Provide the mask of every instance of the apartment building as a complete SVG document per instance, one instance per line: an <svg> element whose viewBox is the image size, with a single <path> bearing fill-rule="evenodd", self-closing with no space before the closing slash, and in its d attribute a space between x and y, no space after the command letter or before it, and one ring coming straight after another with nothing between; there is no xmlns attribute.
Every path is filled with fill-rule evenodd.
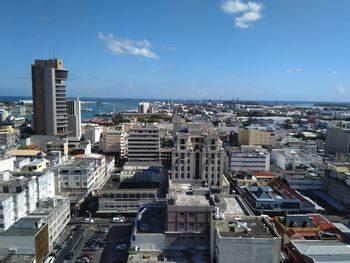
<svg viewBox="0 0 350 263"><path fill-rule="evenodd" d="M224 172L226 155L219 137L214 131L208 130L194 130L188 133L177 133L177 139L175 143L175 147L172 153L172 170L171 179L186 182L206 182L211 188L222 187L223 183L223 176Z"/></svg>
<svg viewBox="0 0 350 263"><path fill-rule="evenodd" d="M238 142L242 145L252 145L271 146L276 146L277 139L275 131L273 127L250 126L249 126L244 128L239 129L238 140Z"/></svg>
<svg viewBox="0 0 350 263"><path fill-rule="evenodd" d="M65 139L58 139L60 140L51 141L46 144L46 151L49 153L55 151L60 151L63 155L67 155L68 153L68 141Z"/></svg>
<svg viewBox="0 0 350 263"><path fill-rule="evenodd" d="M90 144L94 144L100 141L100 137L102 133L103 130L101 126L89 124L84 126L84 139L86 140L88 140L92 143Z"/></svg>
<svg viewBox="0 0 350 263"><path fill-rule="evenodd" d="M14 173L15 177L0 183L0 197L2 208L0 211L0 231L3 231L7 229L17 220L33 212L37 208L37 204L41 199L55 196L54 176L53 172L46 171L48 172L38 172L34 173L20 172Z"/></svg>

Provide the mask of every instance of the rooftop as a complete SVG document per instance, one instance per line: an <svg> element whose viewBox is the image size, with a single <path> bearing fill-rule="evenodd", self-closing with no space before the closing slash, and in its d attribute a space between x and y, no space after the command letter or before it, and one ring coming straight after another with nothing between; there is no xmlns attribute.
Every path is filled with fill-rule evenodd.
<svg viewBox="0 0 350 263"><path fill-rule="evenodd" d="M350 246L346 244L336 240L293 240L292 243L299 252L301 254L313 260L311 261L317 263L319 262L326 263L345 263L350 262Z"/></svg>
<svg viewBox="0 0 350 263"><path fill-rule="evenodd" d="M222 221L217 221L216 227L218 232L221 237L242 238L272 238L276 236L276 235L266 223L263 218L255 217L244 217L240 220L236 220L233 218L228 218Z"/></svg>

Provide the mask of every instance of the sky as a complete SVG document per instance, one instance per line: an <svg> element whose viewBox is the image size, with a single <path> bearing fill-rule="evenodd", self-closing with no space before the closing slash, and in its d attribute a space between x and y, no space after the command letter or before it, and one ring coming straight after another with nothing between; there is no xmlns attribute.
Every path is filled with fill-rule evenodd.
<svg viewBox="0 0 350 263"><path fill-rule="evenodd" d="M82 0L38 1L1 0L0 8L0 96L31 95L31 76L30 67L35 59L49 59L55 57L63 60L65 68L69 70L67 89L69 96L111 98L214 99L281 100L314 101L350 101L350 0L267 0L263 1L227 0L160 0L138 1L133 0L103 1Z"/></svg>

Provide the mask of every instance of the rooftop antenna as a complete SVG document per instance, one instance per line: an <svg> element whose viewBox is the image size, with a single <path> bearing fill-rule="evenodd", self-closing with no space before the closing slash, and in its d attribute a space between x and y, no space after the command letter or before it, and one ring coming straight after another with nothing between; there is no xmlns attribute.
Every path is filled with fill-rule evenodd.
<svg viewBox="0 0 350 263"><path fill-rule="evenodd" d="M55 39L53 35L53 59L56 59L55 54Z"/></svg>

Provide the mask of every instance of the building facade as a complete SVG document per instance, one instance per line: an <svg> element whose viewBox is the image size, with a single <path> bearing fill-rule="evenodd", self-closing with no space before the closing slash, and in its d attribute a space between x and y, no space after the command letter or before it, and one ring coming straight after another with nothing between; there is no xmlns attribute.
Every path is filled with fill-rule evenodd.
<svg viewBox="0 0 350 263"><path fill-rule="evenodd" d="M68 117L67 115L68 121L68 136L71 137L75 138L80 139L81 135L81 103L79 99L75 100L69 100L65 103L67 103L67 109Z"/></svg>
<svg viewBox="0 0 350 263"><path fill-rule="evenodd" d="M228 149L228 169L232 171L237 170L263 171L268 171L270 166L270 154L260 146L249 146L245 145L241 147L241 150L234 150Z"/></svg>
<svg viewBox="0 0 350 263"><path fill-rule="evenodd" d="M160 141L159 130L156 124L147 124L145 125L136 125L132 126L129 130L128 139L128 162L148 163L153 162L160 162Z"/></svg>
<svg viewBox="0 0 350 263"><path fill-rule="evenodd" d="M188 133L178 133L174 149L172 153L172 170L171 179L186 182L205 182L211 187L221 187L223 183L223 177L225 165L225 159L226 155L219 137L215 132L207 131L195 131Z"/></svg>
<svg viewBox="0 0 350 263"><path fill-rule="evenodd" d="M50 59L48 60L35 60L35 63L31 66L32 74L32 85L33 107L33 129L35 134L48 135L58 135L67 133L68 124L66 100L66 88L65 81L67 80L68 70L64 69L62 60L54 59Z"/></svg>

